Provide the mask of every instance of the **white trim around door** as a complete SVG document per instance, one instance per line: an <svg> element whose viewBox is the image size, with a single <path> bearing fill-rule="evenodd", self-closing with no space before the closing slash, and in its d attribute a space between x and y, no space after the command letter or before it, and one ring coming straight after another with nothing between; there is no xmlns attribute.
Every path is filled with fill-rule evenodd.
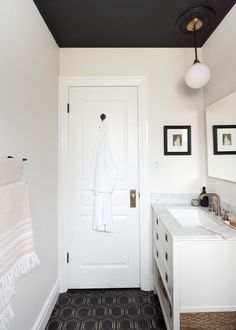
<svg viewBox="0 0 236 330"><path fill-rule="evenodd" d="M139 181L140 203L140 268L141 290L150 290L153 288L152 277L152 270L150 232L151 228L150 223L150 193L148 190L148 130L147 107L147 85L145 77L60 77L59 80L59 179L58 183L59 187L58 203L59 223L58 229L59 233L58 252L59 250L59 265L60 291L64 292L68 289L67 282L67 252L65 236L65 231L66 225L64 217L64 206L65 196L64 194L66 182L65 177L65 161L67 153L68 122L67 117L68 91L70 87L87 87L96 86L108 87L119 86L126 87L128 86L137 87L138 93L138 103L139 159Z"/></svg>

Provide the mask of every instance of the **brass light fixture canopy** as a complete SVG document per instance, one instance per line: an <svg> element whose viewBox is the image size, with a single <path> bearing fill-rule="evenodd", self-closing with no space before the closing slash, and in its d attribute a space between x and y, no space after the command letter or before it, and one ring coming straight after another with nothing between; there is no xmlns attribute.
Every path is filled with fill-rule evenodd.
<svg viewBox="0 0 236 330"><path fill-rule="evenodd" d="M208 25L210 25L213 20L215 16L215 12L212 8L203 6L199 6L190 9L186 11L178 18L176 23L176 27L179 32L186 33L190 33L194 32L194 26L196 31L205 29Z"/></svg>
<svg viewBox="0 0 236 330"><path fill-rule="evenodd" d="M194 28L196 32L197 31L200 30L203 26L203 22L199 17L195 17L197 18L194 18L190 21L189 22L186 27L186 29L190 32L194 32Z"/></svg>

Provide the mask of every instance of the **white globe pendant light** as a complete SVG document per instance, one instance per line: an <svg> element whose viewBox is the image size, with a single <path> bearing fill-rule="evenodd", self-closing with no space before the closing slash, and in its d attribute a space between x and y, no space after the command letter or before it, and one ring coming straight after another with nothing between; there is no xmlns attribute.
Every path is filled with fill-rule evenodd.
<svg viewBox="0 0 236 330"><path fill-rule="evenodd" d="M197 48L196 35L199 30L203 31L204 29L214 21L215 13L213 9L209 7L203 6L199 6L190 9L183 13L178 19L176 23L176 27L178 31L187 34L192 34L194 38L195 59L191 67L187 71L185 75L185 82L190 88L197 89L204 87L208 82L210 78L210 71L207 65L200 62L197 55ZM201 35L204 37L204 34Z"/></svg>
<svg viewBox="0 0 236 330"><path fill-rule="evenodd" d="M194 89L198 89L204 87L208 82L210 78L210 71L207 65L204 64L199 62L194 62L190 68L187 71L185 75L185 81L188 86Z"/></svg>
<svg viewBox="0 0 236 330"><path fill-rule="evenodd" d="M202 26L202 21L199 20L199 18L195 18L188 24L187 29L191 29L192 32L193 30L194 38L195 58L194 62L190 68L187 71L185 75L185 81L188 86L194 89L198 89L204 87L208 82L210 78L210 71L207 65L202 63L198 60L197 54L196 39L196 35L197 27L199 30Z"/></svg>

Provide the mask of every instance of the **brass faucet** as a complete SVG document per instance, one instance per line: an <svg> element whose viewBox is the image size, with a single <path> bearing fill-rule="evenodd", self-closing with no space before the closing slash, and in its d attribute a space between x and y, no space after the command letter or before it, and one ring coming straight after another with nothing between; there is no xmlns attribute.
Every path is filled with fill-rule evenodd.
<svg viewBox="0 0 236 330"><path fill-rule="evenodd" d="M220 216L221 214L221 209L220 196L216 193L207 193L208 195L208 197L215 197L216 199L216 209L215 214L216 216Z"/></svg>
<svg viewBox="0 0 236 330"><path fill-rule="evenodd" d="M201 194L201 199L205 196L211 197L215 197L216 199L216 207L215 214L216 216L220 216L221 214L220 196L216 193L206 193L202 195Z"/></svg>

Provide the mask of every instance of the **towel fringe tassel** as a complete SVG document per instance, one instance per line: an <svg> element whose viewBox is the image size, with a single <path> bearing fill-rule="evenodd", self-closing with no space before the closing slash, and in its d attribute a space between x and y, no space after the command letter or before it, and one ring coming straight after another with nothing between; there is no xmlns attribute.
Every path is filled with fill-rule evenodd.
<svg viewBox="0 0 236 330"><path fill-rule="evenodd" d="M8 305L3 311L0 316L0 329L3 330L7 330L7 329L9 325L9 321L13 319L14 318L14 314L10 305Z"/></svg>
<svg viewBox="0 0 236 330"><path fill-rule="evenodd" d="M0 279L0 330L4 329L4 327L14 315L10 306L8 305L11 298L15 292L15 281L22 275L28 273L31 269L40 264L40 261L35 253L30 253L32 254L25 255L20 258L19 259L14 266L12 266L8 272Z"/></svg>

